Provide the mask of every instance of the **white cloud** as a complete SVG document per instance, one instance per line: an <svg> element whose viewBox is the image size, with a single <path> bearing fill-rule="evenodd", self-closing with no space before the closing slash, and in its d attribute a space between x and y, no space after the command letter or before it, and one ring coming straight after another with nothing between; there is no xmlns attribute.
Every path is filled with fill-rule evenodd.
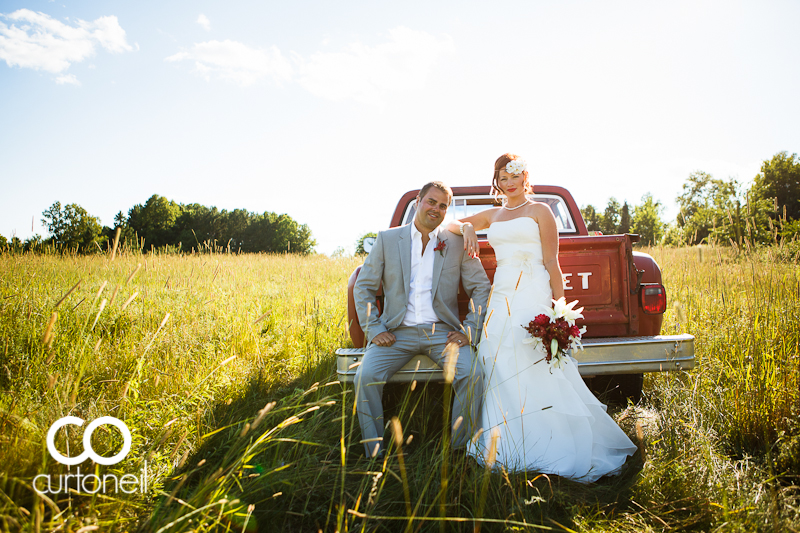
<svg viewBox="0 0 800 533"><path fill-rule="evenodd" d="M105 48L114 53L119 53L132 50L131 46L128 45L125 38L126 34L119 24L118 20L116 16L101 17L90 23L79 21L80 25L89 31L91 31L91 35Z"/></svg>
<svg viewBox="0 0 800 533"><path fill-rule="evenodd" d="M291 63L275 45L267 50L252 48L242 43L228 40L197 43L188 51L183 51L164 59L171 62L194 61L194 71L208 80L214 77L247 86L267 77L276 82L295 81L314 95L331 100L353 99L367 104L382 105L388 95L393 92L415 90L423 87L436 64L455 50L452 39L446 36L439 39L425 32L399 27L388 31L387 42L371 46L358 42L350 44L341 52L317 52L306 58L293 52Z"/></svg>
<svg viewBox="0 0 800 533"><path fill-rule="evenodd" d="M80 86L81 84L74 74L67 74L59 76L55 80L57 84L71 84L75 85Z"/></svg>
<svg viewBox="0 0 800 533"><path fill-rule="evenodd" d="M20 9L12 13L0 16L10 21L9 26L0 21L0 59L5 60L10 67L16 66L55 73L63 72L73 63L80 62L93 55L98 44L111 52L118 53L132 49L126 42L125 32L121 27L116 16L101 17L91 22L77 20L77 26L67 25L41 12L35 12L25 9Z"/></svg>
<svg viewBox="0 0 800 533"><path fill-rule="evenodd" d="M210 21L205 15L201 13L196 21L199 25L203 27L206 31L210 31Z"/></svg>
<svg viewBox="0 0 800 533"><path fill-rule="evenodd" d="M424 32L399 27L389 31L389 41L371 47L360 43L350 44L343 53L317 52L307 59L297 58L298 82L311 93L330 100L341 100L349 98L366 103L380 105L388 94L392 92L415 90L424 87L428 77L437 62L455 50L452 40L448 37L440 39Z"/></svg>
<svg viewBox="0 0 800 533"><path fill-rule="evenodd" d="M275 82L288 81L292 75L292 68L289 62L281 53L277 47L272 47L266 50L251 48L244 44L230 40L220 41L215 40L206 42L194 44L190 51L184 51L165 58L165 61L174 62L189 60L194 61L195 71L208 80L212 77L234 82L244 86L250 85L263 78L272 78Z"/></svg>

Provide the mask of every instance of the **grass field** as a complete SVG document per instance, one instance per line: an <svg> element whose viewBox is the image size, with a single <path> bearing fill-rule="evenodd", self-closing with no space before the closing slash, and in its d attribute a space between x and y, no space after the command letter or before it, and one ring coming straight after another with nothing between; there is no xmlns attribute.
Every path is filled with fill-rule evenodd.
<svg viewBox="0 0 800 533"><path fill-rule="evenodd" d="M334 349L350 345L346 330L346 280L360 259L281 255L118 255L113 261L107 256L0 255L0 526L3 530L42 531L533 531L800 531L800 268L774 248L737 256L730 248L649 249L663 269L670 302L663 333L687 332L696 336L696 370L647 376L641 404L612 409L614 416L640 449L621 475L587 486L552 476L488 472L445 445L443 416L449 392L445 387L387 388L397 420L391 452L383 461L368 461L363 456L351 390L336 383ZM75 492L75 478L66 483L72 490L42 497L31 488L35 475L50 474L53 479L69 471L52 459L45 444L49 426L67 414L90 421L108 415L124 420L132 432L131 452L118 464L105 467L82 465L94 474L138 474L146 467L147 491L90 494ZM103 425L92 436L92 448L111 457L123 443L117 431ZM60 431L55 443L62 452L82 449L82 428Z"/></svg>

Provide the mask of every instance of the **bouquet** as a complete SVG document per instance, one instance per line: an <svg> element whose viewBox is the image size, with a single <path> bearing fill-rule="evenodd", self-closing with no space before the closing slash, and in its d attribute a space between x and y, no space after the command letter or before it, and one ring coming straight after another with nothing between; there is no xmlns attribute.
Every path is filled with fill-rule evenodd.
<svg viewBox="0 0 800 533"><path fill-rule="evenodd" d="M577 300L567 304L565 298L561 297L557 300L552 300L553 308L545 307L545 313L540 314L526 326L522 326L532 337L522 341L527 344L543 345L546 352L545 360L556 368L561 368L562 364L567 362L567 351L575 347L583 349L580 340L586 330L586 326L579 328L574 324L576 320L584 317L581 313L585 308L573 309L578 302Z"/></svg>

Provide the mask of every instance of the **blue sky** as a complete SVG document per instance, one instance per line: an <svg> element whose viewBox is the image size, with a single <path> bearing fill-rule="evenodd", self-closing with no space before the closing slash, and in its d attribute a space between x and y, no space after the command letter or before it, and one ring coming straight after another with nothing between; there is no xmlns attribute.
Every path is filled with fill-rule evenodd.
<svg viewBox="0 0 800 533"><path fill-rule="evenodd" d="M636 204L647 191L666 204L665 219L676 216L675 199L688 175L697 169L749 183L763 162L779 151L800 152L800 31L800 3L708 1L562 1L476 2L354 1L236 2L0 1L0 235L47 235L40 221L42 211L57 201L79 204L110 226L115 214L158 194L182 203L285 213L310 227L323 254L342 246L350 252L360 234L385 228L399 196L434 178L452 185L488 184L494 159L506 151L527 159L534 182L568 187L579 203L604 206L609 196Z"/></svg>

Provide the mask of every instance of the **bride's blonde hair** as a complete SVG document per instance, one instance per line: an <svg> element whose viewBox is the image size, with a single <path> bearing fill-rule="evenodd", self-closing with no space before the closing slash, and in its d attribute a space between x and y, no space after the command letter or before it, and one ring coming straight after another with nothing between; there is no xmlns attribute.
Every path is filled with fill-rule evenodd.
<svg viewBox="0 0 800 533"><path fill-rule="evenodd" d="M501 170L505 170L507 164L511 161L521 159L518 155L507 153L499 157L495 162L494 171L492 182L492 193L496 198L505 195L499 187L499 173ZM522 174L525 179L525 194L532 194L533 190L529 180L528 170L524 170Z"/></svg>

